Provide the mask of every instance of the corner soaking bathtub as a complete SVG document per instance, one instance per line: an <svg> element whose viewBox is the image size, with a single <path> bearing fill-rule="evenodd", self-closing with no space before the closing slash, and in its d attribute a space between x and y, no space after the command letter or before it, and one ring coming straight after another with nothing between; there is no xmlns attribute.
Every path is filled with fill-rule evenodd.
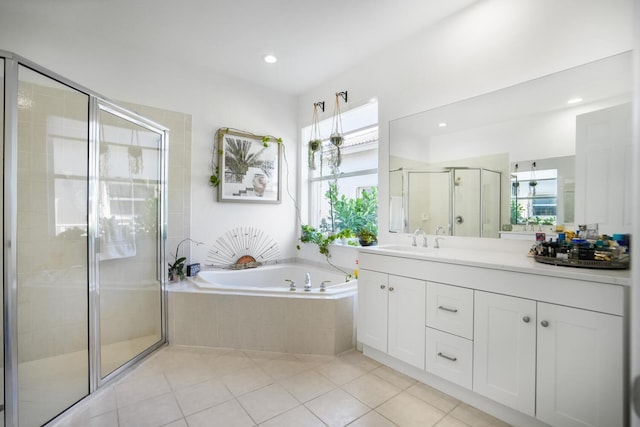
<svg viewBox="0 0 640 427"><path fill-rule="evenodd" d="M354 279L347 281L345 275L328 269L300 263L282 263L243 270L227 270L217 269L201 271L196 277L187 279L180 283L168 285L169 339L171 344L306 354L334 355L352 349L355 344L355 314L358 282ZM311 275L312 291L303 290L307 272ZM325 291L320 291L321 281L328 281ZM290 292L290 283L286 280L292 280L297 288Z"/></svg>
<svg viewBox="0 0 640 427"><path fill-rule="evenodd" d="M202 271L194 278L188 279L199 289L224 293L260 295L280 295L295 298L338 298L357 292L357 281L353 279L347 281L345 275L338 272L304 264L290 263L283 263L242 270L212 270ZM312 287L308 292L304 288L307 273L310 274ZM320 291L320 285L325 281L325 291ZM291 291L291 281L295 285L295 290Z"/></svg>

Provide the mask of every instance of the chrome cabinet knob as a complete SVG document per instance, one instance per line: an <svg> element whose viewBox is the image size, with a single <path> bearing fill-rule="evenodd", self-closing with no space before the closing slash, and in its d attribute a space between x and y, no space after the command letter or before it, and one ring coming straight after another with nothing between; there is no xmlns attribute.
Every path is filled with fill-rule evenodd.
<svg viewBox="0 0 640 427"><path fill-rule="evenodd" d="M529 323L530 321L530 317L528 316L524 316L522 320L524 321L522 322Z"/></svg>
<svg viewBox="0 0 640 427"><path fill-rule="evenodd" d="M546 327L547 327L549 326L549 322L545 320L541 321L541 326Z"/></svg>
<svg viewBox="0 0 640 427"><path fill-rule="evenodd" d="M393 287L389 287L389 291L394 291L394 288Z"/></svg>
<svg viewBox="0 0 640 427"><path fill-rule="evenodd" d="M380 289L384 290L386 286L384 285L380 285Z"/></svg>

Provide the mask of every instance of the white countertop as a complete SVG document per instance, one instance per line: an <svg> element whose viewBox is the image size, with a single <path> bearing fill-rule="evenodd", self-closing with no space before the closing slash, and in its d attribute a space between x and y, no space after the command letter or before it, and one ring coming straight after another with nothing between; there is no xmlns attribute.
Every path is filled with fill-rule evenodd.
<svg viewBox="0 0 640 427"><path fill-rule="evenodd" d="M390 244L377 246L363 247L359 249L360 252L374 254L391 256L436 262L510 271L579 280L610 284L630 286L630 270L609 270L550 265L536 262L534 258L525 253L475 249L453 248L430 248L414 247L407 245Z"/></svg>

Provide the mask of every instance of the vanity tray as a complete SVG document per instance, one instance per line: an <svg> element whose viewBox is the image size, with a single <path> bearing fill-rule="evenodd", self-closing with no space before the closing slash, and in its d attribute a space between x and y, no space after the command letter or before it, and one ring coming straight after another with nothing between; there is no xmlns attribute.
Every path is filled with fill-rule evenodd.
<svg viewBox="0 0 640 427"><path fill-rule="evenodd" d="M539 255L534 255L535 261L542 263L554 265L584 268L599 269L628 269L631 264L627 261L609 261L569 259L566 260L562 259Z"/></svg>

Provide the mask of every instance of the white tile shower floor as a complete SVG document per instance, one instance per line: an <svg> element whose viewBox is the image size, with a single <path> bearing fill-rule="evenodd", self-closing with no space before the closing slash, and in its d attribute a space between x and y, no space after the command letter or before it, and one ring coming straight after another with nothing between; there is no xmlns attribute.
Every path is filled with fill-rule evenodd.
<svg viewBox="0 0 640 427"><path fill-rule="evenodd" d="M321 427L326 426L413 426L462 427L466 426L503 427L507 424L432 388L416 381L353 351L335 357L169 346L160 350L122 378L100 390L55 422L54 426L161 426L184 427L219 426Z"/></svg>

